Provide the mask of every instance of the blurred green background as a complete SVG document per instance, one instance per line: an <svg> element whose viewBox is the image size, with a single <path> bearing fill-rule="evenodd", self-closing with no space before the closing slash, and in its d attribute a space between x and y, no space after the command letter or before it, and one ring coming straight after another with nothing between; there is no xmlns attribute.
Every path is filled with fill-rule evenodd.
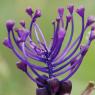
<svg viewBox="0 0 95 95"><path fill-rule="evenodd" d="M66 10L66 6L71 3L75 5L75 8L79 7L80 5L84 5L86 12L85 18L86 18L90 15L95 15L95 0L0 0L0 95L35 95L35 93L36 85L21 71L16 68L15 62L18 61L18 60L9 49L5 48L2 44L4 38L7 37L7 33L6 31L5 24L6 20L10 19L14 19L17 22L19 22L19 20L24 19L28 24L30 19L29 18L25 13L25 8L29 6L30 6L35 10L36 8L40 8L43 16L39 19L40 27L42 28L43 32L47 39L48 42L53 32L51 22L51 20L55 19L55 18L57 15L57 8L60 7L65 7ZM91 80L95 81L95 41L93 41L86 56L83 61L83 64L82 64L77 72L71 79L73 83L73 88L72 95L80 95L80 94L86 86L90 80ZM75 26L77 31L76 32L75 30L76 34L80 32L81 25L78 24L80 24L80 20L79 16L75 17ZM86 38L85 36L83 42L86 42ZM86 35L89 30L84 34ZM92 94L95 95L95 93Z"/></svg>

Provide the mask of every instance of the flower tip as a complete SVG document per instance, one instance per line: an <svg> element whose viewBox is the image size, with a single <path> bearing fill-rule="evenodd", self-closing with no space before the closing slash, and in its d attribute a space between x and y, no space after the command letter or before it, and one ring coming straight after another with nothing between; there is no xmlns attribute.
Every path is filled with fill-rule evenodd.
<svg viewBox="0 0 95 95"><path fill-rule="evenodd" d="M16 64L19 69L25 72L27 72L27 65L25 63L21 62L17 62Z"/></svg>
<svg viewBox="0 0 95 95"><path fill-rule="evenodd" d="M36 18L41 16L41 12L40 9L37 9L35 12L35 16Z"/></svg>
<svg viewBox="0 0 95 95"><path fill-rule="evenodd" d="M33 11L31 7L27 7L26 9L26 13L30 16L32 17Z"/></svg>
<svg viewBox="0 0 95 95"><path fill-rule="evenodd" d="M95 17L93 16L89 16L87 20L86 27L90 26L91 25L95 22Z"/></svg>
<svg viewBox="0 0 95 95"><path fill-rule="evenodd" d="M25 21L23 20L21 20L20 23L21 26L25 28Z"/></svg>
<svg viewBox="0 0 95 95"><path fill-rule="evenodd" d="M15 24L16 23L12 20L8 20L6 23L6 28L7 26L8 31L12 30Z"/></svg>
<svg viewBox="0 0 95 95"><path fill-rule="evenodd" d="M73 4L69 4L71 5L68 5L67 9L69 10L70 14L72 14L74 9L74 5Z"/></svg>
<svg viewBox="0 0 95 95"><path fill-rule="evenodd" d="M10 43L8 39L6 39L3 41L3 45L6 46L6 47L11 49L11 47Z"/></svg>
<svg viewBox="0 0 95 95"><path fill-rule="evenodd" d="M60 17L62 17L64 13L64 8L60 7L59 9L58 7L58 12Z"/></svg>
<svg viewBox="0 0 95 95"><path fill-rule="evenodd" d="M84 56L85 56L86 52L87 53L89 46L83 45L80 46L81 55Z"/></svg>
<svg viewBox="0 0 95 95"><path fill-rule="evenodd" d="M95 27L93 27L93 29L90 33L89 41L90 40L91 41L95 39Z"/></svg>
<svg viewBox="0 0 95 95"><path fill-rule="evenodd" d="M67 17L66 15L67 22L70 22L72 18L71 14L70 16L69 14Z"/></svg>
<svg viewBox="0 0 95 95"><path fill-rule="evenodd" d="M82 17L84 17L84 13L85 9L83 6L81 6L75 11Z"/></svg>

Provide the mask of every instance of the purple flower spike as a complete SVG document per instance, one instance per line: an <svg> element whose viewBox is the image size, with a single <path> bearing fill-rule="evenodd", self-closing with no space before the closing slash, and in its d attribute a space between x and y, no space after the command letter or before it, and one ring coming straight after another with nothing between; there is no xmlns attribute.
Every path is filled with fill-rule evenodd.
<svg viewBox="0 0 95 95"><path fill-rule="evenodd" d="M13 29L13 28L15 24L16 23L12 20L8 20L6 23L6 25L8 32Z"/></svg>
<svg viewBox="0 0 95 95"><path fill-rule="evenodd" d="M17 62L16 64L19 69L25 72L27 72L27 65L23 62Z"/></svg>
<svg viewBox="0 0 95 95"><path fill-rule="evenodd" d="M82 17L84 17L84 13L85 9L83 6L81 6L75 11Z"/></svg>
<svg viewBox="0 0 95 95"><path fill-rule="evenodd" d="M73 14L74 8L74 4L73 6L72 4L68 6L68 11L69 9L70 14Z"/></svg>
<svg viewBox="0 0 95 95"><path fill-rule="evenodd" d="M27 7L29 8L26 8L26 13L31 17L32 17L33 11L31 7Z"/></svg>
<svg viewBox="0 0 95 95"><path fill-rule="evenodd" d="M64 8L59 8L58 11L60 17L62 17L64 13Z"/></svg>
<svg viewBox="0 0 95 95"><path fill-rule="evenodd" d="M25 73L32 81L36 83L38 88L36 91L36 95L60 95L71 94L72 87L72 83L69 80L76 72L82 63L83 59L88 51L88 50L93 39L95 39L95 26L92 26L91 32L88 40L86 44L85 45L81 45L83 37L85 32L88 27L89 26L95 22L95 20L92 16L87 19L87 22L85 26L84 16L85 17L84 11L85 11L84 7L81 7L77 9L77 13L81 16L81 29L80 33L75 40L71 40L74 38L75 27L73 14L75 13L74 11L74 7L73 5L69 5L68 8L68 10L70 14L66 16L66 23L65 21L63 17L63 16L65 9L63 8L58 8L58 17L56 17L56 21L55 19L52 24L53 26L54 31L53 36L50 42L49 47L46 40L44 36L42 31L36 21L36 19L40 17L41 16L41 12L38 8L33 14L33 11L29 6L26 10L27 14L32 17L31 18L30 24L28 29L25 24L25 21L21 21L20 24L23 27L19 28L16 28L14 24L15 24L14 21L11 20L7 21L6 25L8 33L8 39L5 39L3 43L6 47L10 48L11 50L16 56L16 57L21 61L17 63L17 67ZM65 77L64 78L59 80L58 77L60 76L62 75ZM67 42L65 47L64 40L66 43L66 38L68 37L68 41ZM35 61L31 61L34 60L39 62L37 64L33 63L31 63ZM71 30L69 32L68 29L69 25L71 26ZM66 35L68 34L70 35L69 37ZM33 76L31 72L33 72L34 75ZM80 52L79 50L80 48Z"/></svg>
<svg viewBox="0 0 95 95"><path fill-rule="evenodd" d="M5 39L3 43L5 46L11 49L12 48L8 39Z"/></svg>
<svg viewBox="0 0 95 95"><path fill-rule="evenodd" d="M91 25L95 22L95 16L89 16L87 20L86 27L90 26Z"/></svg>

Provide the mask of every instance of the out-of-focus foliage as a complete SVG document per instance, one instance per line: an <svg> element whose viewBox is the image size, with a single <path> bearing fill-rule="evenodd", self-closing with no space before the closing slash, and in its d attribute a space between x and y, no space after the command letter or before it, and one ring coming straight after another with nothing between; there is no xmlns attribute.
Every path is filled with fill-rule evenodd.
<svg viewBox="0 0 95 95"><path fill-rule="evenodd" d="M65 7L66 10L66 6L71 3L75 5L77 9L80 5L84 5L84 6L86 10L86 17L90 15L95 15L95 0L0 0L0 95L35 95L35 93L36 85L29 79L27 77L24 73L17 69L15 63L18 59L11 53L9 49L5 48L2 44L3 39L5 38L7 34L6 30L5 25L6 20L10 19L14 19L17 23L17 27L18 25L19 20L24 19L26 22L28 27L30 18L25 14L25 9L27 6L31 6L35 11L35 8L40 8L42 11L42 16L38 21L43 31L43 32L47 39L48 42L53 32L52 30L51 20L55 19L55 18L57 15L57 8L60 7ZM71 78L73 82L73 90L72 95L79 95L80 92L84 89L88 82L88 81L93 80L95 81L95 73L94 75L95 69L95 41L93 41L89 50L89 51L84 59L84 60L80 68L76 74ZM76 34L79 33L81 31L79 31L81 27L80 23L80 19L79 17L75 15L75 30ZM83 42L87 41L86 40L86 37L87 33L86 31L85 36ZM76 37L78 35L76 35L74 36ZM66 14L68 13L66 12L65 12ZM86 30L89 31L89 30L90 29ZM79 21L79 25L78 23Z"/></svg>

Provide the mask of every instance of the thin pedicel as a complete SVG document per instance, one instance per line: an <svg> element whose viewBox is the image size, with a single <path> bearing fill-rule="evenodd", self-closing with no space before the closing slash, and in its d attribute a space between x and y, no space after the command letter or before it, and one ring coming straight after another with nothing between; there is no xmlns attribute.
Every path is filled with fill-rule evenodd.
<svg viewBox="0 0 95 95"><path fill-rule="evenodd" d="M16 63L17 67L21 70L26 73L29 78L36 83L38 87L36 95L62 95L67 93L70 94L72 89L72 84L70 80L69 82L69 78L74 75L75 72L77 71L81 64L83 60L83 59L87 52L92 41L93 40L95 39L95 25L91 26L92 25L95 21L95 17L93 16L88 17L86 21L86 25L84 22L85 8L82 6L75 11L73 5L69 5L67 8L69 12L69 15L66 16L66 26L64 23L64 8L58 8L58 16L55 21L52 22L52 24L54 28L54 32L52 40L50 43L49 48L48 46L45 38L38 24L37 23L37 19L41 17L41 11L38 9L34 12L31 7L29 7L26 9L26 13L30 16L31 20L29 29L26 28L26 24L24 20L21 20L20 22L21 28L15 28L15 23L13 20L9 20L6 22L6 26L8 33L8 38L4 40L3 44L8 48L17 56L20 61ZM73 14L76 13L80 16L81 20L81 31L79 35L75 40L76 41L72 41L74 34L74 30L75 24L74 26L74 21ZM91 30L88 41L85 45L81 45L82 40L85 32L90 25L91 27ZM70 36L66 45L62 52L60 52L62 45L63 44L66 37L67 32L70 32ZM38 64L37 66L34 62L34 65L31 60L30 62L29 59L32 59L45 64L47 66L41 66ZM60 75L65 75L65 77L61 80L59 82L58 77L58 76L62 76ZM30 69L36 76L36 78L33 77L33 76L28 69ZM67 31L70 24L71 26L71 31ZM37 41L35 42L34 43L33 36L35 36L35 37ZM42 76L39 72L39 71L44 73ZM33 35L33 31L36 34L34 35ZM79 50L80 47L80 52ZM19 52L20 50L20 54Z"/></svg>

